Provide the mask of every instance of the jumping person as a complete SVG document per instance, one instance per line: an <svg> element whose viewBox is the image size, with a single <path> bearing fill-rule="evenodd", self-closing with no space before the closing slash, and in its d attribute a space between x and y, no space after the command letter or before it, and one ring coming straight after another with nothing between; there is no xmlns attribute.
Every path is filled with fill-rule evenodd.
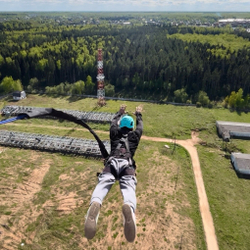
<svg viewBox="0 0 250 250"><path fill-rule="evenodd" d="M120 189L123 197L124 203L122 207L122 211L124 220L124 233L128 242L134 242L136 235L136 223L135 219L136 201L136 196L135 191L137 182L135 174L136 165L133 157L138 146L142 134L143 128L142 113L141 115L142 107L136 107L135 116L136 114L136 127L134 131L134 122L133 118L125 113L126 105L121 105L120 109L116 114L111 123L110 132L111 153L105 164L102 172L98 177L98 183L93 191L88 211L86 216L85 227L85 236L87 239L91 239L95 236L98 218L103 200L110 190L115 181L119 180Z"/></svg>

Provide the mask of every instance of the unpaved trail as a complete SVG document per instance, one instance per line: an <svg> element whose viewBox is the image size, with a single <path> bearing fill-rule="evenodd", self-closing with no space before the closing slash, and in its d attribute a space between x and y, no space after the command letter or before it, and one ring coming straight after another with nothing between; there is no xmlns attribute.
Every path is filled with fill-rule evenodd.
<svg viewBox="0 0 250 250"><path fill-rule="evenodd" d="M207 246L207 250L219 250L217 239L215 232L212 215L211 214L207 197L204 184L201 170L200 165L197 149L196 149L195 145L199 143L198 134L193 130L191 139L183 140L176 140L164 138L154 137L142 136L141 140L146 140L160 142L168 142L180 145L186 149L190 155L192 163L195 180L198 194L199 202L199 206L204 229ZM68 128L54 126L34 125L30 125L37 127L46 127L51 128L62 129L67 130ZM103 133L108 134L108 132L96 130L97 133ZM11 123L10 125L18 126L20 124ZM86 129L74 128L76 130L81 130L86 131Z"/></svg>
<svg viewBox="0 0 250 250"><path fill-rule="evenodd" d="M208 250L217 250L219 249L215 232L212 215L211 214L207 197L203 180L198 154L197 150L195 146L199 141L196 133L192 131L192 139L184 140L177 140L161 138L153 137L142 136L142 139L147 140L161 142L166 142L175 143L180 145L186 149L189 153L191 158L193 169L196 185L198 194L200 211L202 219L206 240Z"/></svg>

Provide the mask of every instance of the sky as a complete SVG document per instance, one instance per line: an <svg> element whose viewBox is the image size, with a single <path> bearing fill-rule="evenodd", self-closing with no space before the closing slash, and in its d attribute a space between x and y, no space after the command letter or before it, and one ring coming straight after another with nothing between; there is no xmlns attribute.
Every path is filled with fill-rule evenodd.
<svg viewBox="0 0 250 250"><path fill-rule="evenodd" d="M88 12L103 11L118 12L116 11L125 12L132 11L136 12L151 11L180 11L185 12L189 11L213 12L250 12L250 0L0 0L0 12L3 11L79 11Z"/></svg>

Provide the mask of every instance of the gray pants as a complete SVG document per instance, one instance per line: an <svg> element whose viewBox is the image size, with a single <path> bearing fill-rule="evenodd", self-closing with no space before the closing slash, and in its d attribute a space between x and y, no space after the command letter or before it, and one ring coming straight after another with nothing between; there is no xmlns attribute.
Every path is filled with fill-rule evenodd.
<svg viewBox="0 0 250 250"><path fill-rule="evenodd" d="M135 193L137 182L134 172L134 168L129 167L128 161L124 159L111 158L108 162L102 173L98 176L98 183L92 195L90 204L95 201L101 204L103 200L110 190L115 181L119 179L120 189L123 197L124 203L129 204L135 211L136 207L136 195Z"/></svg>

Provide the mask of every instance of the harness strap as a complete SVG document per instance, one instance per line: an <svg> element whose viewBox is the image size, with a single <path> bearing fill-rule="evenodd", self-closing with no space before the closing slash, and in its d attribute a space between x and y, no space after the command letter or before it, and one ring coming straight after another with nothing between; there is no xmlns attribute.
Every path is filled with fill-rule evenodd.
<svg viewBox="0 0 250 250"><path fill-rule="evenodd" d="M129 164L131 167L133 164L133 160L132 162L131 154L129 146L128 138L128 134L124 134L120 140L118 146L117 144L116 150L118 150L121 154L121 151L120 150L122 145L124 144L126 149L126 151L125 155L127 156Z"/></svg>
<svg viewBox="0 0 250 250"><path fill-rule="evenodd" d="M135 169L132 165L126 165L120 173L118 173L116 168L112 163L112 159L113 161L115 157L114 156L110 156L108 160L104 166L103 173L110 173L114 176L116 180L119 180L122 176L127 175L131 175L136 176ZM115 160L116 163L114 163L116 166L118 160L119 163L119 161L119 160L115 159ZM100 174L102 173L97 173L97 178ZM118 166L119 164L118 162Z"/></svg>

